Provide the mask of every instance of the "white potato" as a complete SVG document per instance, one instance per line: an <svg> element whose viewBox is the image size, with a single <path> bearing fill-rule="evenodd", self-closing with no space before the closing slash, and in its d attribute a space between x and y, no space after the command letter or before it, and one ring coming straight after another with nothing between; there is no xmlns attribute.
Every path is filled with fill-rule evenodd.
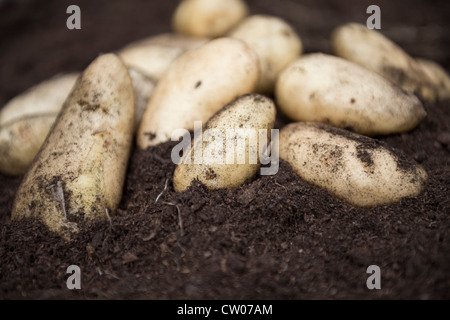
<svg viewBox="0 0 450 320"><path fill-rule="evenodd" d="M70 73L68 74L62 74L46 80L17 96L7 103L0 111L0 125L12 122L23 117L30 117L34 115L39 115L52 113L57 114L61 109L63 103L73 87L80 73Z"/></svg>
<svg viewBox="0 0 450 320"><path fill-rule="evenodd" d="M193 37L171 33L166 33L134 42L119 50L117 54L121 57L125 64L130 67L140 71L157 82L167 71L170 65L183 53L191 49L197 48L207 42L210 39L203 37Z"/></svg>
<svg viewBox="0 0 450 320"><path fill-rule="evenodd" d="M193 36L219 37L226 34L229 30L240 22L248 13L248 8L246 4L243 0L183 0L176 9L173 16L172 22L174 30L178 33Z"/></svg>
<svg viewBox="0 0 450 320"><path fill-rule="evenodd" d="M417 94L427 101L434 102L436 97L436 91L430 83L428 79L415 60L396 44L375 29L368 29L365 25L354 23L349 23L335 29L331 35L333 50L336 55L345 59L351 61L380 74L398 85L408 92Z"/></svg>
<svg viewBox="0 0 450 320"><path fill-rule="evenodd" d="M428 77L430 81L436 89L438 98L441 100L445 100L450 99L450 76L442 66L433 61L426 59L420 58L415 60Z"/></svg>
<svg viewBox="0 0 450 320"><path fill-rule="evenodd" d="M413 129L427 115L420 101L415 95L407 93L391 82L379 75L358 65L340 58L323 54L309 54L303 56L291 64L281 72L276 85L276 98L281 111L294 121L310 121L327 123L342 128L350 128L356 132L367 135L383 135L403 132Z"/></svg>
<svg viewBox="0 0 450 320"><path fill-rule="evenodd" d="M94 60L82 74L74 86L48 136L24 178L17 192L12 213L12 219L39 218L50 230L59 233L64 239L70 239L73 232L79 231L79 223L107 218L114 213L120 201L133 134L134 116L134 95L132 83L127 69L121 60L114 54L105 54Z"/></svg>
<svg viewBox="0 0 450 320"><path fill-rule="evenodd" d="M78 72L61 76L44 82L12 100L0 113L0 172L14 176L24 175L28 169L46 138L63 104L79 75ZM136 69L129 68L129 73L133 84L135 95L135 122L134 131L136 132L155 85L154 81Z"/></svg>
<svg viewBox="0 0 450 320"><path fill-rule="evenodd" d="M205 122L224 105L241 95L254 92L259 78L259 61L257 55L242 41L231 38L220 38L211 41L199 48L191 50L180 56L170 68L166 75L158 82L146 108L137 135L137 144L142 149L164 142L169 141L174 130L179 129L193 129L195 120Z"/></svg>
<svg viewBox="0 0 450 320"><path fill-rule="evenodd" d="M4 106L0 113L0 172L10 175L24 175L46 137L64 102L71 90L79 74L77 73L71 73L54 77L35 86L14 98Z"/></svg>
<svg viewBox="0 0 450 320"><path fill-rule="evenodd" d="M276 109L273 101L264 96L255 94L241 96L217 112L205 125L202 131L194 140L175 170L173 183L176 191L182 191L188 188L196 178L210 189L218 189L223 188L232 189L241 186L245 181L254 177L260 167L260 146L267 146L270 141L270 135L275 121ZM260 133L264 136L266 141L260 140ZM185 163L187 158L190 163ZM227 149L227 145L232 147Z"/></svg>
<svg viewBox="0 0 450 320"><path fill-rule="evenodd" d="M307 182L327 190L331 193L355 206L362 207L368 207L396 202L403 198L416 196L423 190L427 177L425 170L413 161L408 159L399 152L376 140L327 125L316 123L301 122L289 124L280 131L280 158L290 163L294 172Z"/></svg>
<svg viewBox="0 0 450 320"><path fill-rule="evenodd" d="M240 22L238 26L231 31L228 35L241 40L248 44L258 55L260 59L260 67L261 71L260 80L256 91L265 94L272 94L277 77L280 71L290 63L295 60L301 55L303 48L301 40L293 28L286 22L280 18L272 16L262 15L253 15Z"/></svg>
<svg viewBox="0 0 450 320"><path fill-rule="evenodd" d="M152 94L155 87L156 83L153 79L148 77L143 73L133 68L128 68L129 74L131 78L134 90L135 96L135 123L134 127L136 132L142 118L142 116L147 106L149 100Z"/></svg>

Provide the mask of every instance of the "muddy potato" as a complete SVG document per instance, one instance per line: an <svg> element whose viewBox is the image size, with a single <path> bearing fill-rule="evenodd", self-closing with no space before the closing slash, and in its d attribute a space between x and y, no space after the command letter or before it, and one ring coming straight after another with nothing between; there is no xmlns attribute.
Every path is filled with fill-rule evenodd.
<svg viewBox="0 0 450 320"><path fill-rule="evenodd" d="M106 53L93 61L78 79L43 145L24 178L16 195L12 213L12 220L34 217L39 218L51 230L59 233L63 237L69 240L73 232L79 231L79 223L101 219L107 219L116 209L120 201L128 158L132 141L134 120L134 95L132 83L126 67L116 55Z"/></svg>
<svg viewBox="0 0 450 320"><path fill-rule="evenodd" d="M255 94L241 96L223 108L212 117L205 125L201 134L196 137L174 172L174 187L176 191L182 191L189 187L196 178L210 189L218 189L223 188L232 189L241 186L246 180L254 177L260 167L259 147L261 143L268 145L276 114L274 102L265 96ZM267 137L264 143L259 137L260 133ZM227 144L233 146L231 150L227 148Z"/></svg>
<svg viewBox="0 0 450 320"><path fill-rule="evenodd" d="M175 10L172 20L173 29L178 33L193 36L220 37L226 34L229 30L240 22L248 13L248 8L246 4L243 0L183 0Z"/></svg>
<svg viewBox="0 0 450 320"><path fill-rule="evenodd" d="M279 107L290 119L297 121L308 121L328 123L340 128L349 128L358 133L366 135L383 135L404 132L412 129L427 115L420 101L415 95L407 93L393 83L379 75L358 65L340 58L323 54L309 54L303 56L291 64L281 72L276 85L276 96Z"/></svg>
<svg viewBox="0 0 450 320"><path fill-rule="evenodd" d="M120 56L126 65L143 73L155 81L158 81L167 71L170 65L183 53L191 49L197 48L207 42L210 38L202 37L193 37L171 33L166 33L134 42L119 50L117 54Z"/></svg>
<svg viewBox="0 0 450 320"><path fill-rule="evenodd" d="M11 100L0 112L0 172L10 175L21 175L25 174L33 159L44 141L64 102L78 77L78 73L72 73L54 77L35 86Z"/></svg>
<svg viewBox="0 0 450 320"><path fill-rule="evenodd" d="M301 178L309 183L325 189L339 198L359 207L368 207L396 202L405 197L417 196L422 190L427 179L427 175L423 168L397 151L393 151L386 145L376 140L324 124L299 122L290 124L280 131L280 158L290 163L293 169Z"/></svg>
<svg viewBox="0 0 450 320"><path fill-rule="evenodd" d="M255 15L247 18L240 22L239 25L230 32L229 36L239 39L247 43L258 55L260 59L260 67L261 71L260 80L256 92L267 94L272 94L277 76L282 69L301 55L303 49L301 40L292 27L285 21L277 17L262 15Z"/></svg>
<svg viewBox="0 0 450 320"><path fill-rule="evenodd" d="M435 62L427 59L420 58L415 60L428 77L430 81L433 85L437 92L437 95L440 100L450 99L450 76L445 69Z"/></svg>
<svg viewBox="0 0 450 320"><path fill-rule="evenodd" d="M153 92L143 116L137 135L137 144L142 149L170 140L173 131L177 129L193 129L195 120L205 123L211 116L225 105L240 95L253 92L257 85L259 77L259 61L257 55L242 41L231 38L219 38L211 41L199 48L188 51L176 60L167 73L158 83Z"/></svg>
<svg viewBox="0 0 450 320"><path fill-rule="evenodd" d="M380 74L398 85L408 92L417 94L427 101L434 102L436 98L436 91L428 80L428 79L415 60L410 56L401 48L377 30L368 29L365 25L354 23L350 23L339 27L334 30L331 37L333 50L336 55L345 59L351 61Z"/></svg>

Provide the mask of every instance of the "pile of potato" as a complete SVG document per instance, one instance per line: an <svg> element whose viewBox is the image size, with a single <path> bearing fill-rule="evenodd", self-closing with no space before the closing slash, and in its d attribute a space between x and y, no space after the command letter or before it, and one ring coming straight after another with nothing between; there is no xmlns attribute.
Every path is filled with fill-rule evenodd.
<svg viewBox="0 0 450 320"><path fill-rule="evenodd" d="M291 164L293 171L305 180L356 206L364 207L395 202L404 197L417 195L424 189L427 173L413 161L370 136L388 135L412 130L427 116L422 101L432 102L450 97L450 77L439 65L430 61L414 59L380 33L357 24L347 24L336 29L331 38L335 56L321 53L303 54L302 41L294 29L280 18L266 15L251 15L243 0L182 0L173 16L173 32L135 42L115 52L99 56L81 74L69 74L49 79L10 101L0 112L0 172L11 175L25 175L17 193L12 214L13 219L38 217L52 230L69 239L82 222L110 218L119 204L132 144L136 141L138 147L144 149L170 140L177 129L193 130L195 121L203 121L205 129L225 130L238 128L270 131L274 125L277 108L293 122L281 129L279 137L279 157ZM197 178L210 189L236 188L256 176L261 163L247 163L241 164L180 163L173 174L174 191L183 192ZM193 141L186 158L198 147L219 148L223 146L197 139ZM249 152L254 147L247 143L244 148Z"/></svg>

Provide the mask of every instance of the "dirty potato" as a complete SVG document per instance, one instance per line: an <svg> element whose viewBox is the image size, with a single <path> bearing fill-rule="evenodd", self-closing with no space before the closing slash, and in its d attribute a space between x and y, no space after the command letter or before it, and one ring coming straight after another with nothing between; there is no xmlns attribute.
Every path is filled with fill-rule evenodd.
<svg viewBox="0 0 450 320"><path fill-rule="evenodd" d="M420 101L415 95L407 93L393 83L379 75L358 65L340 58L328 55L316 53L305 55L291 64L281 72L276 85L276 96L279 107L288 117L295 121L308 121L328 123L337 127L346 128L365 135L384 135L408 131L414 128L427 115Z"/></svg>
<svg viewBox="0 0 450 320"><path fill-rule="evenodd" d="M64 102L71 90L78 76L78 72L54 77L39 84L14 98L8 103L4 107L0 112L0 172L10 175L21 175L25 174L33 159L44 141Z"/></svg>
<svg viewBox="0 0 450 320"><path fill-rule="evenodd" d="M380 74L398 85L407 91L418 95L429 102L434 102L436 98L436 91L416 61L397 45L378 31L373 29L368 29L365 25L354 23L349 23L335 29L331 35L333 50L336 55L345 59L351 61Z"/></svg>
<svg viewBox="0 0 450 320"><path fill-rule="evenodd" d="M245 19L235 28L229 34L230 37L236 38L241 40L248 44L258 55L260 59L260 67L261 71L260 80L256 91L265 94L272 94L275 82L279 72L291 62L297 59L301 54L303 49L301 40L292 27L286 22L278 17L263 15L254 15Z"/></svg>
<svg viewBox="0 0 450 320"><path fill-rule="evenodd" d="M105 54L93 61L79 78L66 101L47 138L24 178L16 195L11 219L38 218L51 230L57 232L66 239L70 239L72 233L79 230L78 224L82 222L108 218L116 209L120 201L127 163L133 135L134 113L134 95L132 83L127 68L115 54Z"/></svg>
<svg viewBox="0 0 450 320"><path fill-rule="evenodd" d="M429 80L436 90L439 100L445 100L450 99L450 76L442 66L433 61L426 59L420 58L415 60L428 77Z"/></svg>
<svg viewBox="0 0 450 320"><path fill-rule="evenodd" d="M143 116L137 135L138 146L142 149L170 140L173 131L177 129L193 129L195 120L205 122L224 105L241 95L253 92L257 85L259 77L259 61L257 55L242 41L231 38L219 38L211 41L199 48L191 50L180 56L170 68L166 75L157 83Z"/></svg>
<svg viewBox="0 0 450 320"><path fill-rule="evenodd" d="M119 50L117 54L119 55L127 66L140 71L153 80L158 81L167 71L170 65L183 53L191 49L197 48L207 42L210 38L200 37L193 37L171 33L167 33L155 36L134 42Z"/></svg>
<svg viewBox="0 0 450 320"><path fill-rule="evenodd" d="M229 30L240 22L248 13L248 9L246 3L242 0L183 0L175 10L172 21L173 29L178 33L193 36L220 37L226 34Z"/></svg>
<svg viewBox="0 0 450 320"><path fill-rule="evenodd" d="M386 145L376 140L324 124L302 122L289 124L280 131L280 158L290 163L294 172L307 182L327 190L331 193L355 206L362 207L368 207L396 202L405 197L417 196L423 189L428 176L423 168L397 151L393 150Z"/></svg>
<svg viewBox="0 0 450 320"><path fill-rule="evenodd" d="M190 147L183 156L174 173L174 187L176 191L182 191L188 188L196 178L210 189L218 189L223 188L232 189L241 186L246 180L254 177L260 167L260 147L267 146L274 123L276 114L275 106L272 100L264 96L255 94L241 96L217 112L205 125L201 134L196 137ZM260 140L263 135L265 141Z"/></svg>

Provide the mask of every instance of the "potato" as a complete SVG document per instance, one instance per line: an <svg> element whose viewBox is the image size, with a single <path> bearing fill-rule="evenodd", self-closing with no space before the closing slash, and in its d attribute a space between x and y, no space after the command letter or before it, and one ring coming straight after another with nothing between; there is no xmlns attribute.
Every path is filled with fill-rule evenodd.
<svg viewBox="0 0 450 320"><path fill-rule="evenodd" d="M436 92L426 76L416 61L397 45L378 31L373 29L368 29L365 25L354 23L349 23L335 29L332 34L332 42L333 50L336 55L345 59L351 61L380 74L398 85L408 92L417 94L424 99L430 102L434 102L436 97Z"/></svg>
<svg viewBox="0 0 450 320"><path fill-rule="evenodd" d="M137 135L137 144L142 149L170 140L173 131L177 129L193 129L195 120L205 122L217 111L237 97L244 94L253 92L257 85L259 77L259 61L257 55L242 41L230 38L219 38L211 41L199 48L191 50L180 56L170 68L166 75L158 82L146 108Z"/></svg>
<svg viewBox="0 0 450 320"><path fill-rule="evenodd" d="M281 72L276 85L276 98L281 111L295 121L306 121L321 122L348 129L366 135L384 135L408 131L412 129L427 115L418 98L412 94L408 94L388 80L373 72L343 59L328 55L316 53L305 55L291 64Z"/></svg>
<svg viewBox="0 0 450 320"><path fill-rule="evenodd" d="M241 186L246 180L254 177L260 167L260 146L266 146L275 121L276 111L273 101L264 96L256 94L242 96L229 104L216 113L205 125L201 134L194 138L193 143L183 156L174 173L173 181L175 190L179 192L188 188L196 178L210 189L218 189L223 188L232 189ZM264 136L266 141L260 140L260 133Z"/></svg>
<svg viewBox="0 0 450 320"><path fill-rule="evenodd" d="M154 80L148 77L143 73L133 68L128 68L129 74L131 78L134 90L135 96L135 123L134 127L136 132L138 128L144 112L155 87L156 83Z"/></svg>
<svg viewBox="0 0 450 320"><path fill-rule="evenodd" d="M357 207L368 207L396 202L405 197L412 197L417 195L423 190L427 177L425 170L414 162L408 159L398 151L394 151L385 144L373 139L323 124L315 123L303 123L299 122L288 125L281 130L279 139L280 147L280 158L286 161L291 165L294 172L307 182L327 190L331 193Z"/></svg>
<svg viewBox="0 0 450 320"><path fill-rule="evenodd" d="M248 8L243 0L183 0L175 10L172 21L173 29L178 33L193 36L219 37L226 34L229 30L240 22L248 13Z"/></svg>
<svg viewBox="0 0 450 320"><path fill-rule="evenodd" d="M254 15L245 19L235 28L229 34L229 36L239 39L247 43L258 55L260 59L260 67L261 71L260 80L256 91L265 94L272 94L273 92L276 79L280 71L290 63L295 60L301 55L303 48L301 40L292 27L285 21L277 17L262 15Z"/></svg>
<svg viewBox="0 0 450 320"><path fill-rule="evenodd" d="M430 82L432 83L437 92L437 95L440 100L445 100L450 99L450 76L440 65L433 61L426 59L420 58L415 60L428 77Z"/></svg>
<svg viewBox="0 0 450 320"><path fill-rule="evenodd" d="M54 77L35 86L14 98L8 103L4 107L0 112L0 172L10 175L16 176L25 174L25 173L46 137L64 102L78 77L78 73L71 73Z"/></svg>
<svg viewBox="0 0 450 320"><path fill-rule="evenodd" d="M9 120L0 124L0 172L14 176L24 175L28 169L43 143L57 117L60 110L79 74L73 73L49 80L41 84L12 100L0 113L0 119ZM135 94L135 132L136 132L147 104L155 85L154 81L135 69L129 67L129 73L131 77ZM44 111L47 106L48 112ZM36 105L34 109L29 108Z"/></svg>
<svg viewBox="0 0 450 320"><path fill-rule="evenodd" d="M170 33L166 33L137 41L126 46L117 53L120 56L127 66L140 71L155 81L158 81L167 71L170 65L183 53L191 49L198 48L210 39L203 37L193 37Z"/></svg>
<svg viewBox="0 0 450 320"><path fill-rule="evenodd" d="M78 232L80 223L107 218L113 213L119 204L133 135L134 115L134 95L132 83L127 69L121 60L114 54L105 54L94 60L83 73L74 86L48 136L18 189L13 207L12 216L13 220L35 217L40 219L50 230L58 233L65 239L70 239L73 232Z"/></svg>

